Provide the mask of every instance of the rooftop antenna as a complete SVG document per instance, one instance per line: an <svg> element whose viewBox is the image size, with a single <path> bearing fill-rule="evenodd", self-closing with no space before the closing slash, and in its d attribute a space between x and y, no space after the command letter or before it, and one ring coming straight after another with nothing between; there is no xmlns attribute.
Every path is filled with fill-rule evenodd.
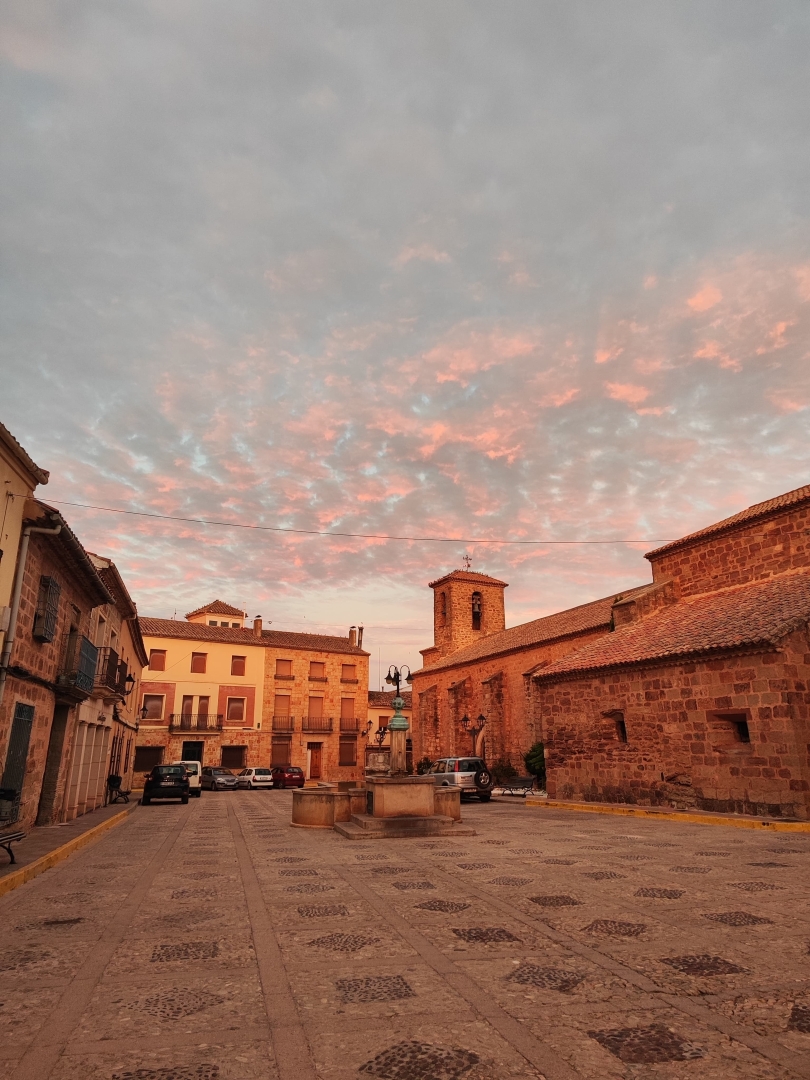
<svg viewBox="0 0 810 1080"><path fill-rule="evenodd" d="M469 571L471 566L472 560L471 556L469 554L465 554L462 558L462 561L466 570Z"/></svg>

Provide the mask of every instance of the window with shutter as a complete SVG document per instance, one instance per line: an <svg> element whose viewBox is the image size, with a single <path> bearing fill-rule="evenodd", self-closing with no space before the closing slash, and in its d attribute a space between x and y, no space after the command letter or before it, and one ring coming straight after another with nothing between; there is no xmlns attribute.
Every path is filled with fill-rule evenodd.
<svg viewBox="0 0 810 1080"><path fill-rule="evenodd" d="M355 766L357 762L357 739L354 737L341 736L339 743L339 766Z"/></svg>
<svg viewBox="0 0 810 1080"><path fill-rule="evenodd" d="M59 600L62 588L54 578L43 576L40 580L36 614L32 633L34 638L42 642L52 642L56 636Z"/></svg>

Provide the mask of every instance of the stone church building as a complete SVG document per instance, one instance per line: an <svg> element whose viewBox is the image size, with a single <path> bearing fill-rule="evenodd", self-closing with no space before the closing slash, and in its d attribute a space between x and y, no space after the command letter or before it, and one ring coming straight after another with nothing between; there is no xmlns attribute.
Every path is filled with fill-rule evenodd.
<svg viewBox="0 0 810 1080"><path fill-rule="evenodd" d="M544 741L550 798L660 805L806 819L810 816L810 485L762 503L650 553L652 583L506 630L502 581L464 570L434 580L434 646L423 651L424 667L414 674L414 755L433 757L471 751L471 740L460 724L464 715L488 720L475 748L491 761L508 756L516 763L533 741Z"/></svg>

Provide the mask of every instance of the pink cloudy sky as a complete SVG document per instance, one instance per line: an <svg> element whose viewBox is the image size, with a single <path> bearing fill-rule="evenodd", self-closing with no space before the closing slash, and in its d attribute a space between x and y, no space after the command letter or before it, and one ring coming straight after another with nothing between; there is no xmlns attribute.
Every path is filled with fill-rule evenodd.
<svg viewBox="0 0 810 1080"><path fill-rule="evenodd" d="M53 478L42 496L134 510L310 529L502 539L642 540L630 546L523 547L326 539L160 522L61 507L86 546L116 559L143 614L180 615L214 596L245 606L277 627L337 631L362 621L376 663L415 662L431 637L428 581L473 555L473 567L508 580L508 622L515 623L648 580L644 550L809 481L810 330L808 6L797 2L490 2L121 0L117 4L9 0L0 16L4 194L0 417Z"/></svg>

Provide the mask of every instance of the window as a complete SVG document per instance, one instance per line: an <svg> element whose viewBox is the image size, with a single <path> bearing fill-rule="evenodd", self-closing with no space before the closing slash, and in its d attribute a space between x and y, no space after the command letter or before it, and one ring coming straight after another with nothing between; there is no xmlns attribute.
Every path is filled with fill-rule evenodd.
<svg viewBox="0 0 810 1080"><path fill-rule="evenodd" d="M106 619L99 613L97 622L96 643L97 647L103 647L105 643L106 629Z"/></svg>
<svg viewBox="0 0 810 1080"><path fill-rule="evenodd" d="M221 750L221 766L228 769L241 769L245 767L247 746L223 746Z"/></svg>
<svg viewBox="0 0 810 1080"><path fill-rule="evenodd" d="M216 620L209 620L208 623L209 626L218 626L218 621Z"/></svg>
<svg viewBox="0 0 810 1080"><path fill-rule="evenodd" d="M615 720L617 735L620 742L624 743L628 743L628 737L626 723L623 718L618 718Z"/></svg>
<svg viewBox="0 0 810 1080"><path fill-rule="evenodd" d="M207 659L207 654L192 652L191 657L191 665L190 669L192 673L206 673Z"/></svg>
<svg viewBox="0 0 810 1080"><path fill-rule="evenodd" d="M291 699L289 695L276 695L274 699L274 715L278 717L288 717L290 714L290 707Z"/></svg>
<svg viewBox="0 0 810 1080"><path fill-rule="evenodd" d="M201 717L207 717L209 712L210 700L210 696L200 696L198 700L198 715Z"/></svg>
<svg viewBox="0 0 810 1080"><path fill-rule="evenodd" d="M441 592L439 599L439 626L446 626L447 618L447 597L445 592Z"/></svg>
<svg viewBox="0 0 810 1080"><path fill-rule="evenodd" d="M193 713L194 696L183 695L182 699L181 712L183 716L191 716Z"/></svg>
<svg viewBox="0 0 810 1080"><path fill-rule="evenodd" d="M232 721L243 722L245 718L245 698L227 698L227 720Z"/></svg>
<svg viewBox="0 0 810 1080"><path fill-rule="evenodd" d="M478 592L474 592L472 595L472 630L481 630L482 602L482 595Z"/></svg>
<svg viewBox="0 0 810 1080"><path fill-rule="evenodd" d="M166 667L166 650L152 649L149 656L149 670L158 671L165 671Z"/></svg>
<svg viewBox="0 0 810 1080"><path fill-rule="evenodd" d="M235 676L244 676L246 673L246 656L233 655L231 662L231 674Z"/></svg>
<svg viewBox="0 0 810 1080"><path fill-rule="evenodd" d="M312 661L310 662L309 677L311 679L321 679L325 678L325 663Z"/></svg>
<svg viewBox="0 0 810 1080"><path fill-rule="evenodd" d="M52 642L56 635L59 599L61 592L61 588L54 578L42 576L40 581L37 605L32 634L35 639L41 642Z"/></svg>
<svg viewBox="0 0 810 1080"><path fill-rule="evenodd" d="M143 707L146 709L145 720L161 720L163 716L164 701L165 699L164 695L156 695L144 694L143 699Z"/></svg>
<svg viewBox="0 0 810 1080"><path fill-rule="evenodd" d="M285 766L291 763L291 738L276 737L274 736L271 743L271 766Z"/></svg>
<svg viewBox="0 0 810 1080"><path fill-rule="evenodd" d="M339 766L355 766L357 763L357 741L356 737L350 736L341 736L339 742Z"/></svg>
<svg viewBox="0 0 810 1080"><path fill-rule="evenodd" d="M355 713L355 698L341 698L341 710L340 715L342 719L354 719Z"/></svg>
<svg viewBox="0 0 810 1080"><path fill-rule="evenodd" d="M138 773L142 772L147 773L160 764L163 756L163 747L158 747L136 746L135 751L134 772Z"/></svg>
<svg viewBox="0 0 810 1080"><path fill-rule="evenodd" d="M323 697L309 697L308 710L308 716L314 718L319 718L323 717Z"/></svg>
<svg viewBox="0 0 810 1080"><path fill-rule="evenodd" d="M230 624L232 628L240 628L241 624L237 622L234 622ZM227 625L226 623L222 623L223 626Z"/></svg>
<svg viewBox="0 0 810 1080"><path fill-rule="evenodd" d="M292 660L276 658L276 668L275 673L277 677L287 678L292 677Z"/></svg>
<svg viewBox="0 0 810 1080"><path fill-rule="evenodd" d="M732 745L751 744L751 735L749 725L749 717L747 713L717 713L710 716L710 724L714 739L714 748L718 750L729 749Z"/></svg>
<svg viewBox="0 0 810 1080"><path fill-rule="evenodd" d="M354 682L357 682L356 669L356 665L352 664L343 664L341 670L341 681Z"/></svg>

